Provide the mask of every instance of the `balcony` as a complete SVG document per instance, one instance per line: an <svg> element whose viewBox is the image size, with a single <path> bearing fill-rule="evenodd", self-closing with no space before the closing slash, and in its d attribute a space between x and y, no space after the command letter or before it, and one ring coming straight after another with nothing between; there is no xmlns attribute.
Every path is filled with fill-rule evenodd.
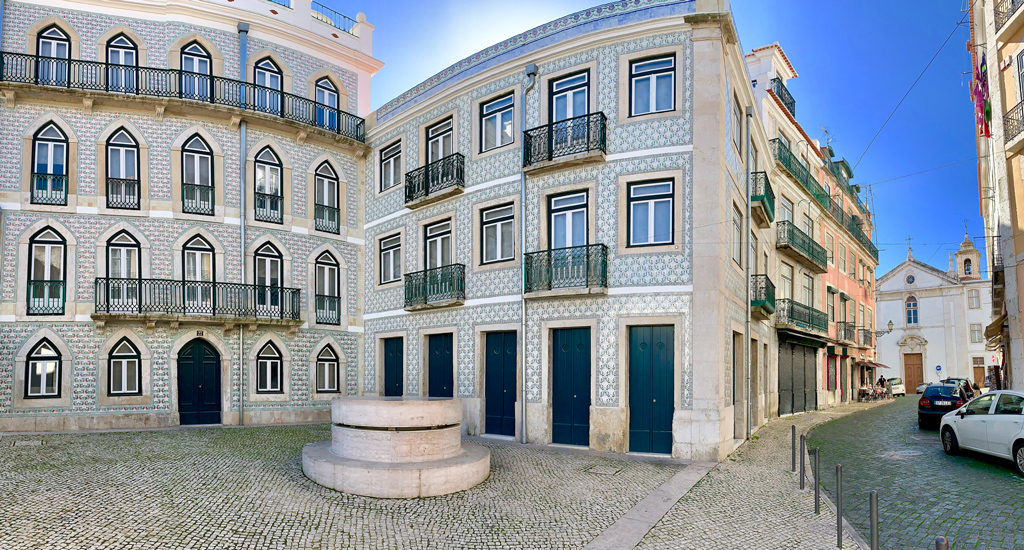
<svg viewBox="0 0 1024 550"><path fill-rule="evenodd" d="M352 34L356 21L314 0L311 5L312 18L334 27L346 33Z"/></svg>
<svg viewBox="0 0 1024 550"><path fill-rule="evenodd" d="M31 315L63 315L65 303L65 281L47 280L34 280L28 282L26 304L26 314Z"/></svg>
<svg viewBox="0 0 1024 550"><path fill-rule="evenodd" d="M364 139L365 124L363 119L337 108L316 101L252 83L180 70L145 67L130 67L100 62L54 58L9 52L0 52L0 81L38 86L167 99L175 99L230 107L271 116L314 128L362 143Z"/></svg>
<svg viewBox="0 0 1024 550"><path fill-rule="evenodd" d="M1010 109L1003 117L1004 142L1010 152L1016 152L1024 146L1024 140L1020 139L1024 130L1024 100Z"/></svg>
<svg viewBox="0 0 1024 550"><path fill-rule="evenodd" d="M995 244L991 259L991 271L990 275L992 292L992 302L993 316L997 317L1003 313L1005 294L1005 268L1000 249L1000 236L996 235L993 239Z"/></svg>
<svg viewBox="0 0 1024 550"><path fill-rule="evenodd" d="M860 328L858 331L858 344L862 347L866 348L870 348L874 346L874 334L873 330L868 329L864 328Z"/></svg>
<svg viewBox="0 0 1024 550"><path fill-rule="evenodd" d="M210 215L214 215L214 190L213 186L182 183L182 212L191 214Z"/></svg>
<svg viewBox="0 0 1024 550"><path fill-rule="evenodd" d="M315 305L316 323L330 325L341 325L341 298L338 296L318 295L315 296Z"/></svg>
<svg viewBox="0 0 1024 550"><path fill-rule="evenodd" d="M783 82L781 78L772 78L770 84L770 88L775 94L794 118L795 116L795 100L788 90Z"/></svg>
<svg viewBox="0 0 1024 550"><path fill-rule="evenodd" d="M841 227L847 231L856 241L860 243L877 262L878 258L878 250L869 237L863 230L864 223L863 218L847 213L843 208L841 204L831 199L828 200L828 211Z"/></svg>
<svg viewBox="0 0 1024 550"><path fill-rule="evenodd" d="M547 124L524 131L524 151L523 166L525 172L537 172L558 167L564 167L593 162L604 162L606 147L606 117L602 111Z"/></svg>
<svg viewBox="0 0 1024 550"><path fill-rule="evenodd" d="M768 276L764 274L753 274L750 281L751 287L751 300L750 305L752 318L759 320L767 320L776 309L775 290L775 286Z"/></svg>
<svg viewBox="0 0 1024 550"><path fill-rule="evenodd" d="M791 299L779 299L777 303L775 318L777 328L788 329L793 329L806 332L821 333L827 333L827 317L824 312Z"/></svg>
<svg viewBox="0 0 1024 550"><path fill-rule="evenodd" d="M31 204L63 206L67 205L68 187L68 176L64 174L33 173L31 176L30 199Z"/></svg>
<svg viewBox="0 0 1024 550"><path fill-rule="evenodd" d="M283 196L276 194L271 194L256 192L254 194L254 220L264 222L279 224L283 223Z"/></svg>
<svg viewBox="0 0 1024 550"><path fill-rule="evenodd" d="M777 138L770 141L774 157L778 164L790 174L798 184L805 188L817 202L827 209L829 198L827 194L806 166L802 163L798 157L791 152L787 144Z"/></svg>
<svg viewBox="0 0 1024 550"><path fill-rule="evenodd" d="M774 220L775 195L766 172L753 172L751 175L752 180L751 187L751 210L753 219L758 228L767 228Z"/></svg>
<svg viewBox="0 0 1024 550"><path fill-rule="evenodd" d="M1024 0L997 0L993 8L994 14L995 26L997 30L997 34L995 38L998 42L1008 42L1008 38L1019 25L1021 20L1018 13L1022 5L1024 5ZM1007 25L1012 20L1013 24Z"/></svg>
<svg viewBox="0 0 1024 550"><path fill-rule="evenodd" d="M404 274L405 288L405 310L412 311L445 307L464 304L465 298L465 264L451 264L441 267L410 273Z"/></svg>
<svg viewBox="0 0 1024 550"><path fill-rule="evenodd" d="M841 321L836 323L837 329L837 340L852 344L856 342L856 328L854 323Z"/></svg>
<svg viewBox="0 0 1024 550"><path fill-rule="evenodd" d="M319 204L316 204L314 210L314 217L315 229L319 231L335 234L339 234L341 225L340 218L340 210L337 208Z"/></svg>
<svg viewBox="0 0 1024 550"><path fill-rule="evenodd" d="M607 264L608 248L603 243L582 246L553 249L524 254L524 263L525 277L524 294L526 298L543 298L557 296L581 296L607 293Z"/></svg>
<svg viewBox="0 0 1024 550"><path fill-rule="evenodd" d="M172 326L180 323L223 324L229 328L237 324L257 325L261 324L282 325L295 329L300 325L300 289L210 281L193 281L157 279L95 278L95 309L92 317L99 328L106 322L140 320L152 326L159 321L171 322Z"/></svg>
<svg viewBox="0 0 1024 550"><path fill-rule="evenodd" d="M463 154L455 153L409 172L405 176L405 206L410 209L420 207L462 193L465 185L464 178L464 168L465 160Z"/></svg>
<svg viewBox="0 0 1024 550"><path fill-rule="evenodd" d="M112 209L117 209L138 210L140 207L140 181L136 179L107 178L106 183L106 207Z"/></svg>
<svg viewBox="0 0 1024 550"><path fill-rule="evenodd" d="M817 273L825 273L827 269L827 252L824 247L817 243L809 236L789 221L781 221L776 224L777 228L777 248L789 252L792 257L809 269Z"/></svg>

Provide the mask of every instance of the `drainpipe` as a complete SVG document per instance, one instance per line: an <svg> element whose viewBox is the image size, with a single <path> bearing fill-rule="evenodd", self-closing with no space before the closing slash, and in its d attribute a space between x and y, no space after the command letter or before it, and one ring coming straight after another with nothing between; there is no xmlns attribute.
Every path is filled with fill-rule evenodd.
<svg viewBox="0 0 1024 550"><path fill-rule="evenodd" d="M239 125L240 148L239 171L240 192L239 203L240 269L242 285L246 279L245 266L246 190L246 165L245 158L247 147L247 130L246 121L242 120ZM245 367L244 331L240 328L238 341L239 351L239 412L238 425L244 425ZM246 69L247 65L247 36L249 29L249 23L239 22L237 26L239 37L240 58L239 75L239 80L243 82L247 81ZM244 96L246 89L243 85L241 89L243 105L245 101Z"/></svg>
<svg viewBox="0 0 1024 550"><path fill-rule="evenodd" d="M537 66L533 62L525 66L525 73L529 81L523 92L520 110L520 125L522 136L522 159L520 175L520 231L521 279L521 325L522 345L521 388L520 397L521 401L520 436L521 443L527 443L527 426L526 367L525 360L526 356L527 320L527 303L525 299L526 272L525 267L526 211L526 177L524 169L527 151L525 144L526 114L527 95L536 83Z"/></svg>
<svg viewBox="0 0 1024 550"><path fill-rule="evenodd" d="M746 213L744 227L744 237L743 241L747 243L744 250L746 279L745 322L744 360L745 370L745 439L749 441L751 434L752 413L751 400L751 351L750 346L751 314L750 310L751 296L750 237L750 223L752 211L751 196L752 179L750 161L751 163L751 123L753 112L751 107L746 107L746 147L745 154L746 194Z"/></svg>

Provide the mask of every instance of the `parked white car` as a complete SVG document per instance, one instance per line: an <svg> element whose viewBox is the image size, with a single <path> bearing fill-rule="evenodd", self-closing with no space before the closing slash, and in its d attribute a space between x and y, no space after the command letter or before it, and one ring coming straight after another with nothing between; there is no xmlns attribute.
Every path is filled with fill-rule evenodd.
<svg viewBox="0 0 1024 550"><path fill-rule="evenodd" d="M962 448L1012 460L1019 475L1024 476L1024 393L1015 391L1001 390L994 390L973 399L961 407L944 415L941 420L939 431L944 450L949 455L955 454Z"/></svg>
<svg viewBox="0 0 1024 550"><path fill-rule="evenodd" d="M889 377L888 381L890 388L892 397L901 396L905 396L906 394L905 384L902 378L898 377L890 378Z"/></svg>

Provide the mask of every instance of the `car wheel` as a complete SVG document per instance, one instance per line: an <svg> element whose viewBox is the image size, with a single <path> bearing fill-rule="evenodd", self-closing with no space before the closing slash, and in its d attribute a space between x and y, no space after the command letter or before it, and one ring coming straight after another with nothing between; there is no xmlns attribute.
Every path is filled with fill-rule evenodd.
<svg viewBox="0 0 1024 550"><path fill-rule="evenodd" d="M959 450L958 440L952 428L946 427L942 432L942 436L941 438L944 451L947 455L956 455Z"/></svg>
<svg viewBox="0 0 1024 550"><path fill-rule="evenodd" d="M1024 476L1024 441L1018 441L1015 445L1013 454L1015 466L1016 470L1019 475Z"/></svg>

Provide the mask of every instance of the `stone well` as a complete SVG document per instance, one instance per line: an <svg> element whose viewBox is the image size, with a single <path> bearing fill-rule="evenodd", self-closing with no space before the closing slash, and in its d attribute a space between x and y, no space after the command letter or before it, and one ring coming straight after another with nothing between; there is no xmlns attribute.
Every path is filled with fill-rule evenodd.
<svg viewBox="0 0 1024 550"><path fill-rule="evenodd" d="M304 474L317 483L340 491L367 496L389 498L406 498L436 496L464 490L477 485L489 476L490 451L482 446L461 443L462 406L459 399L435 399L412 397L337 397L332 402L332 441L307 444L304 448L302 461Z"/></svg>

